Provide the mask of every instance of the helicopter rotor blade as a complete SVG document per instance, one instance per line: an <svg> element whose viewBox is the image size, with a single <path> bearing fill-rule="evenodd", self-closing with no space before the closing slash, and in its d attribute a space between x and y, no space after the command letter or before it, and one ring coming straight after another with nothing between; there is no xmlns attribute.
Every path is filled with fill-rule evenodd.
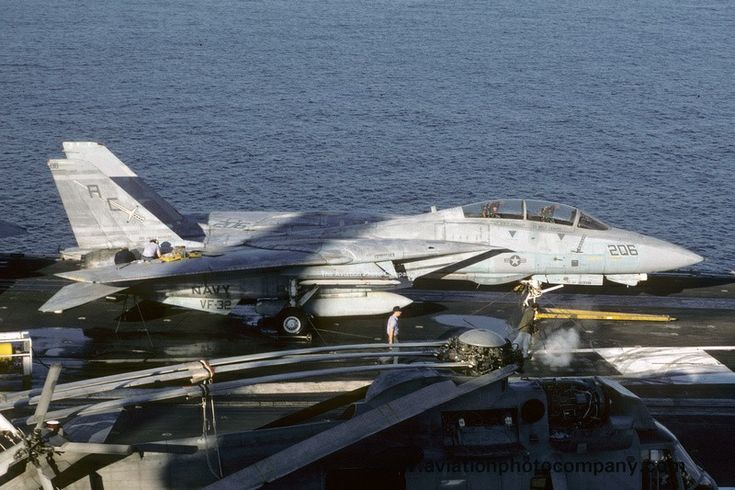
<svg viewBox="0 0 735 490"><path fill-rule="evenodd" d="M39 401L34 416L37 422L34 430L40 430L44 423L46 414L49 408L55 387L61 371L61 364L57 363L53 363L50 368L43 387Z"/></svg>

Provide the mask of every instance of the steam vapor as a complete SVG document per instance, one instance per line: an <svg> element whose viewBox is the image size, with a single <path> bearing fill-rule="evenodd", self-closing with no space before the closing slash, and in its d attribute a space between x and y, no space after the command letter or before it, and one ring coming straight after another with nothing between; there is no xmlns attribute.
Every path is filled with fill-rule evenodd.
<svg viewBox="0 0 735 490"><path fill-rule="evenodd" d="M580 336L576 329L570 328L568 329L561 329L554 332L549 336L545 342L545 350L539 353L539 357L541 361L551 367L557 368L566 367L570 365L572 358L572 350L577 349L580 344Z"/></svg>

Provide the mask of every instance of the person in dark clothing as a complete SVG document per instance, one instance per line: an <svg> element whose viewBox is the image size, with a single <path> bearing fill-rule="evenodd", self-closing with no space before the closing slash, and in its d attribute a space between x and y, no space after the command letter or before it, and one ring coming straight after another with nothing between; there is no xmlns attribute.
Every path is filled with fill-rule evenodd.
<svg viewBox="0 0 735 490"><path fill-rule="evenodd" d="M529 358L532 336L536 332L535 323L535 315L538 310L538 306L535 302L524 308L522 316L518 326L518 333L513 343L517 345L521 352L524 358Z"/></svg>
<svg viewBox="0 0 735 490"><path fill-rule="evenodd" d="M123 248L114 255L114 261L115 265L121 265L130 263L136 260L135 255L127 248Z"/></svg>

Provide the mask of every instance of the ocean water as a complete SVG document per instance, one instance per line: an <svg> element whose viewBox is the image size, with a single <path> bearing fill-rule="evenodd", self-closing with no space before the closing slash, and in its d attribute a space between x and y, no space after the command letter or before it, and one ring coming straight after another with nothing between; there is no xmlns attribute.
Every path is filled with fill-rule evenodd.
<svg viewBox="0 0 735 490"><path fill-rule="evenodd" d="M337 1L144 1L0 0L0 219L25 225L31 233L0 243L0 250L49 253L75 244L45 161L59 155L63 140L102 141L183 213L217 210L363 210L409 214L496 197L545 198L575 205L610 223L679 243L707 257L700 270L729 270L735 266L733 232L735 168L735 3L729 0L603 1L599 0Z"/></svg>

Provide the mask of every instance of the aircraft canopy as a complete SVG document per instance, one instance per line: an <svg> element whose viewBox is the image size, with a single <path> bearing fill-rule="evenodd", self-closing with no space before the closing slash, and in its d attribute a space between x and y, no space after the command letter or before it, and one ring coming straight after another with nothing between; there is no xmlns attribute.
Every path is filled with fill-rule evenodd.
<svg viewBox="0 0 735 490"><path fill-rule="evenodd" d="M462 207L465 217L473 218L513 219L545 222L571 226L575 225L579 228L597 230L606 230L610 228L597 219L578 209L564 204L538 200L505 199L481 202L467 205Z"/></svg>

